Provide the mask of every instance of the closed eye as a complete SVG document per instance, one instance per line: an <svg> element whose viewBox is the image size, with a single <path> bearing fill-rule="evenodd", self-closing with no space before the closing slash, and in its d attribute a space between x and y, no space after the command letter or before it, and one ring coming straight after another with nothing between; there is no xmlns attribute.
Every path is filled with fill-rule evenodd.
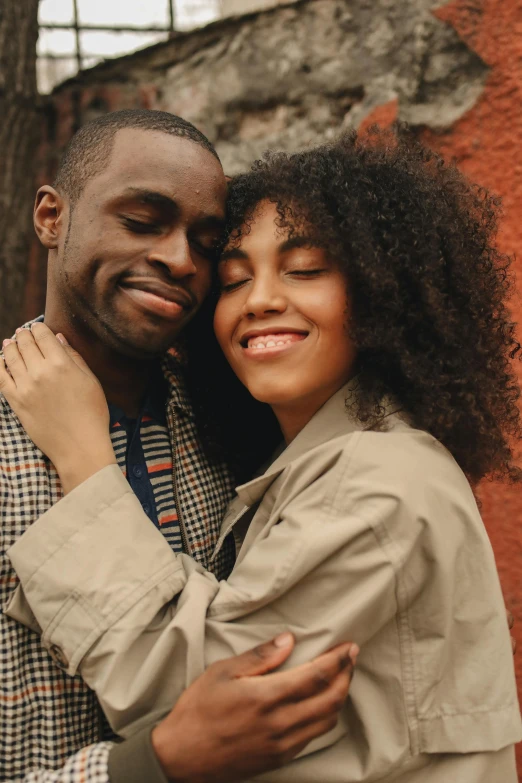
<svg viewBox="0 0 522 783"><path fill-rule="evenodd" d="M248 278L243 280L241 280L226 284L221 284L220 289L222 293L227 293L235 290L239 288L243 285L248 282Z"/></svg>
<svg viewBox="0 0 522 783"><path fill-rule="evenodd" d="M322 268L324 269L317 269L295 270L291 270L288 274L293 276L308 277L315 277L329 270Z"/></svg>
<svg viewBox="0 0 522 783"><path fill-rule="evenodd" d="M144 221L140 221L127 217L123 217L122 221L125 227L129 229L131 232L140 234L153 233L158 233L160 230L160 226L156 223L152 223Z"/></svg>
<svg viewBox="0 0 522 783"><path fill-rule="evenodd" d="M211 246L207 246L203 245L195 240L191 240L190 244L194 249L198 253L204 257L210 260L217 260L219 253L219 246L217 242Z"/></svg>

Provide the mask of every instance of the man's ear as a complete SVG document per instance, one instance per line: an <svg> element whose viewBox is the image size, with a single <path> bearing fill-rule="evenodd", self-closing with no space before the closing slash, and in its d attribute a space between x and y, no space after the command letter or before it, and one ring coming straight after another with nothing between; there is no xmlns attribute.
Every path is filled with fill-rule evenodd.
<svg viewBox="0 0 522 783"><path fill-rule="evenodd" d="M66 223L67 206L65 201L55 189L51 186L45 185L38 190L35 201L33 216L35 231L41 243L48 249L56 249L58 245L60 233Z"/></svg>

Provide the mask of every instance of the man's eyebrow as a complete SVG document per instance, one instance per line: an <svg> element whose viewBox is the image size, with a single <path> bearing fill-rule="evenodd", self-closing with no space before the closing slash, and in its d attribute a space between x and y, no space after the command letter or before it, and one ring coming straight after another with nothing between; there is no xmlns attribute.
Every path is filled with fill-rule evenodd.
<svg viewBox="0 0 522 783"><path fill-rule="evenodd" d="M220 261L239 260L248 260L249 257L247 253L239 248L232 248L223 251L220 257Z"/></svg>
<svg viewBox="0 0 522 783"><path fill-rule="evenodd" d="M178 204L171 198L162 193L154 191L139 188L129 187L120 195L122 200L127 198L132 199L145 204L167 210L172 211L178 210Z"/></svg>

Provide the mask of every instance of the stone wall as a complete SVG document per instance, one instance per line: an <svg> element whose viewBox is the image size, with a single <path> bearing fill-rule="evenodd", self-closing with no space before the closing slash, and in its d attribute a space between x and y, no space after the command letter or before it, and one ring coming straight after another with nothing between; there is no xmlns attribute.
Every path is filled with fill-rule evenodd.
<svg viewBox="0 0 522 783"><path fill-rule="evenodd" d="M99 65L58 88L50 99L55 114L52 123L57 143L51 152L56 153L76 126L101 113L121 106L146 106L168 110L194 121L216 145L227 171L232 174L244 168L266 148L297 149L333 136L343 128L357 126L377 105L396 100L400 118L438 130L449 127L474 105L483 89L488 70L479 57L460 41L455 31L432 16L433 0L318 0L302 1L240 18L226 19L132 55Z"/></svg>
<svg viewBox="0 0 522 783"><path fill-rule="evenodd" d="M455 157L468 176L499 193L504 198L505 218L499 241L504 251L522 256L522 159L520 153L522 146L522 0L453 0L445 4L429 0L301 0L239 18L226 19L129 56L103 64L60 86L48 100L46 142L42 149L40 181L50 181L57 158L74 130L85 121L107 111L134 106L165 109L194 121L215 143L229 173L240 171L266 148L298 149L333 136L343 128L360 127L374 121L386 124L399 117L417 126L424 140L447 157ZM483 513L494 546L506 600L517 617L516 636L522 650L522 489L488 483L481 488ZM44 264L35 245L26 299L26 314L33 317L42 307ZM514 318L522 320L521 297L514 304ZM515 661L522 682L522 651Z"/></svg>
<svg viewBox="0 0 522 783"><path fill-rule="evenodd" d="M288 0L220 0L221 12L223 16L243 14L253 11L263 10L290 1Z"/></svg>

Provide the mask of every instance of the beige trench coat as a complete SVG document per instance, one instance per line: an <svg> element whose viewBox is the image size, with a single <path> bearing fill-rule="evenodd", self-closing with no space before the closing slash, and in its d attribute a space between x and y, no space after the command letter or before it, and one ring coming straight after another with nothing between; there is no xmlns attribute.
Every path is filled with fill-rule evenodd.
<svg viewBox="0 0 522 783"><path fill-rule="evenodd" d="M79 671L97 695L114 729L125 738L165 715L182 692L211 662L242 652L284 630L292 630L298 641L288 666L307 661L342 640L356 641L361 648L356 674L337 729L313 742L288 766L255 779L275 783L392 783L516 783L513 744L522 738L509 634L493 554L469 484L448 451L426 432L413 429L397 414L387 415L383 431L366 431L345 412L346 388L329 400L264 475L242 486L225 519L216 552L231 529L238 545L237 565L227 582L219 582L186 555L175 555L145 515L117 466L106 468L69 494L35 523L8 552L22 583L8 608L9 615L43 631L43 642L69 674Z"/></svg>

